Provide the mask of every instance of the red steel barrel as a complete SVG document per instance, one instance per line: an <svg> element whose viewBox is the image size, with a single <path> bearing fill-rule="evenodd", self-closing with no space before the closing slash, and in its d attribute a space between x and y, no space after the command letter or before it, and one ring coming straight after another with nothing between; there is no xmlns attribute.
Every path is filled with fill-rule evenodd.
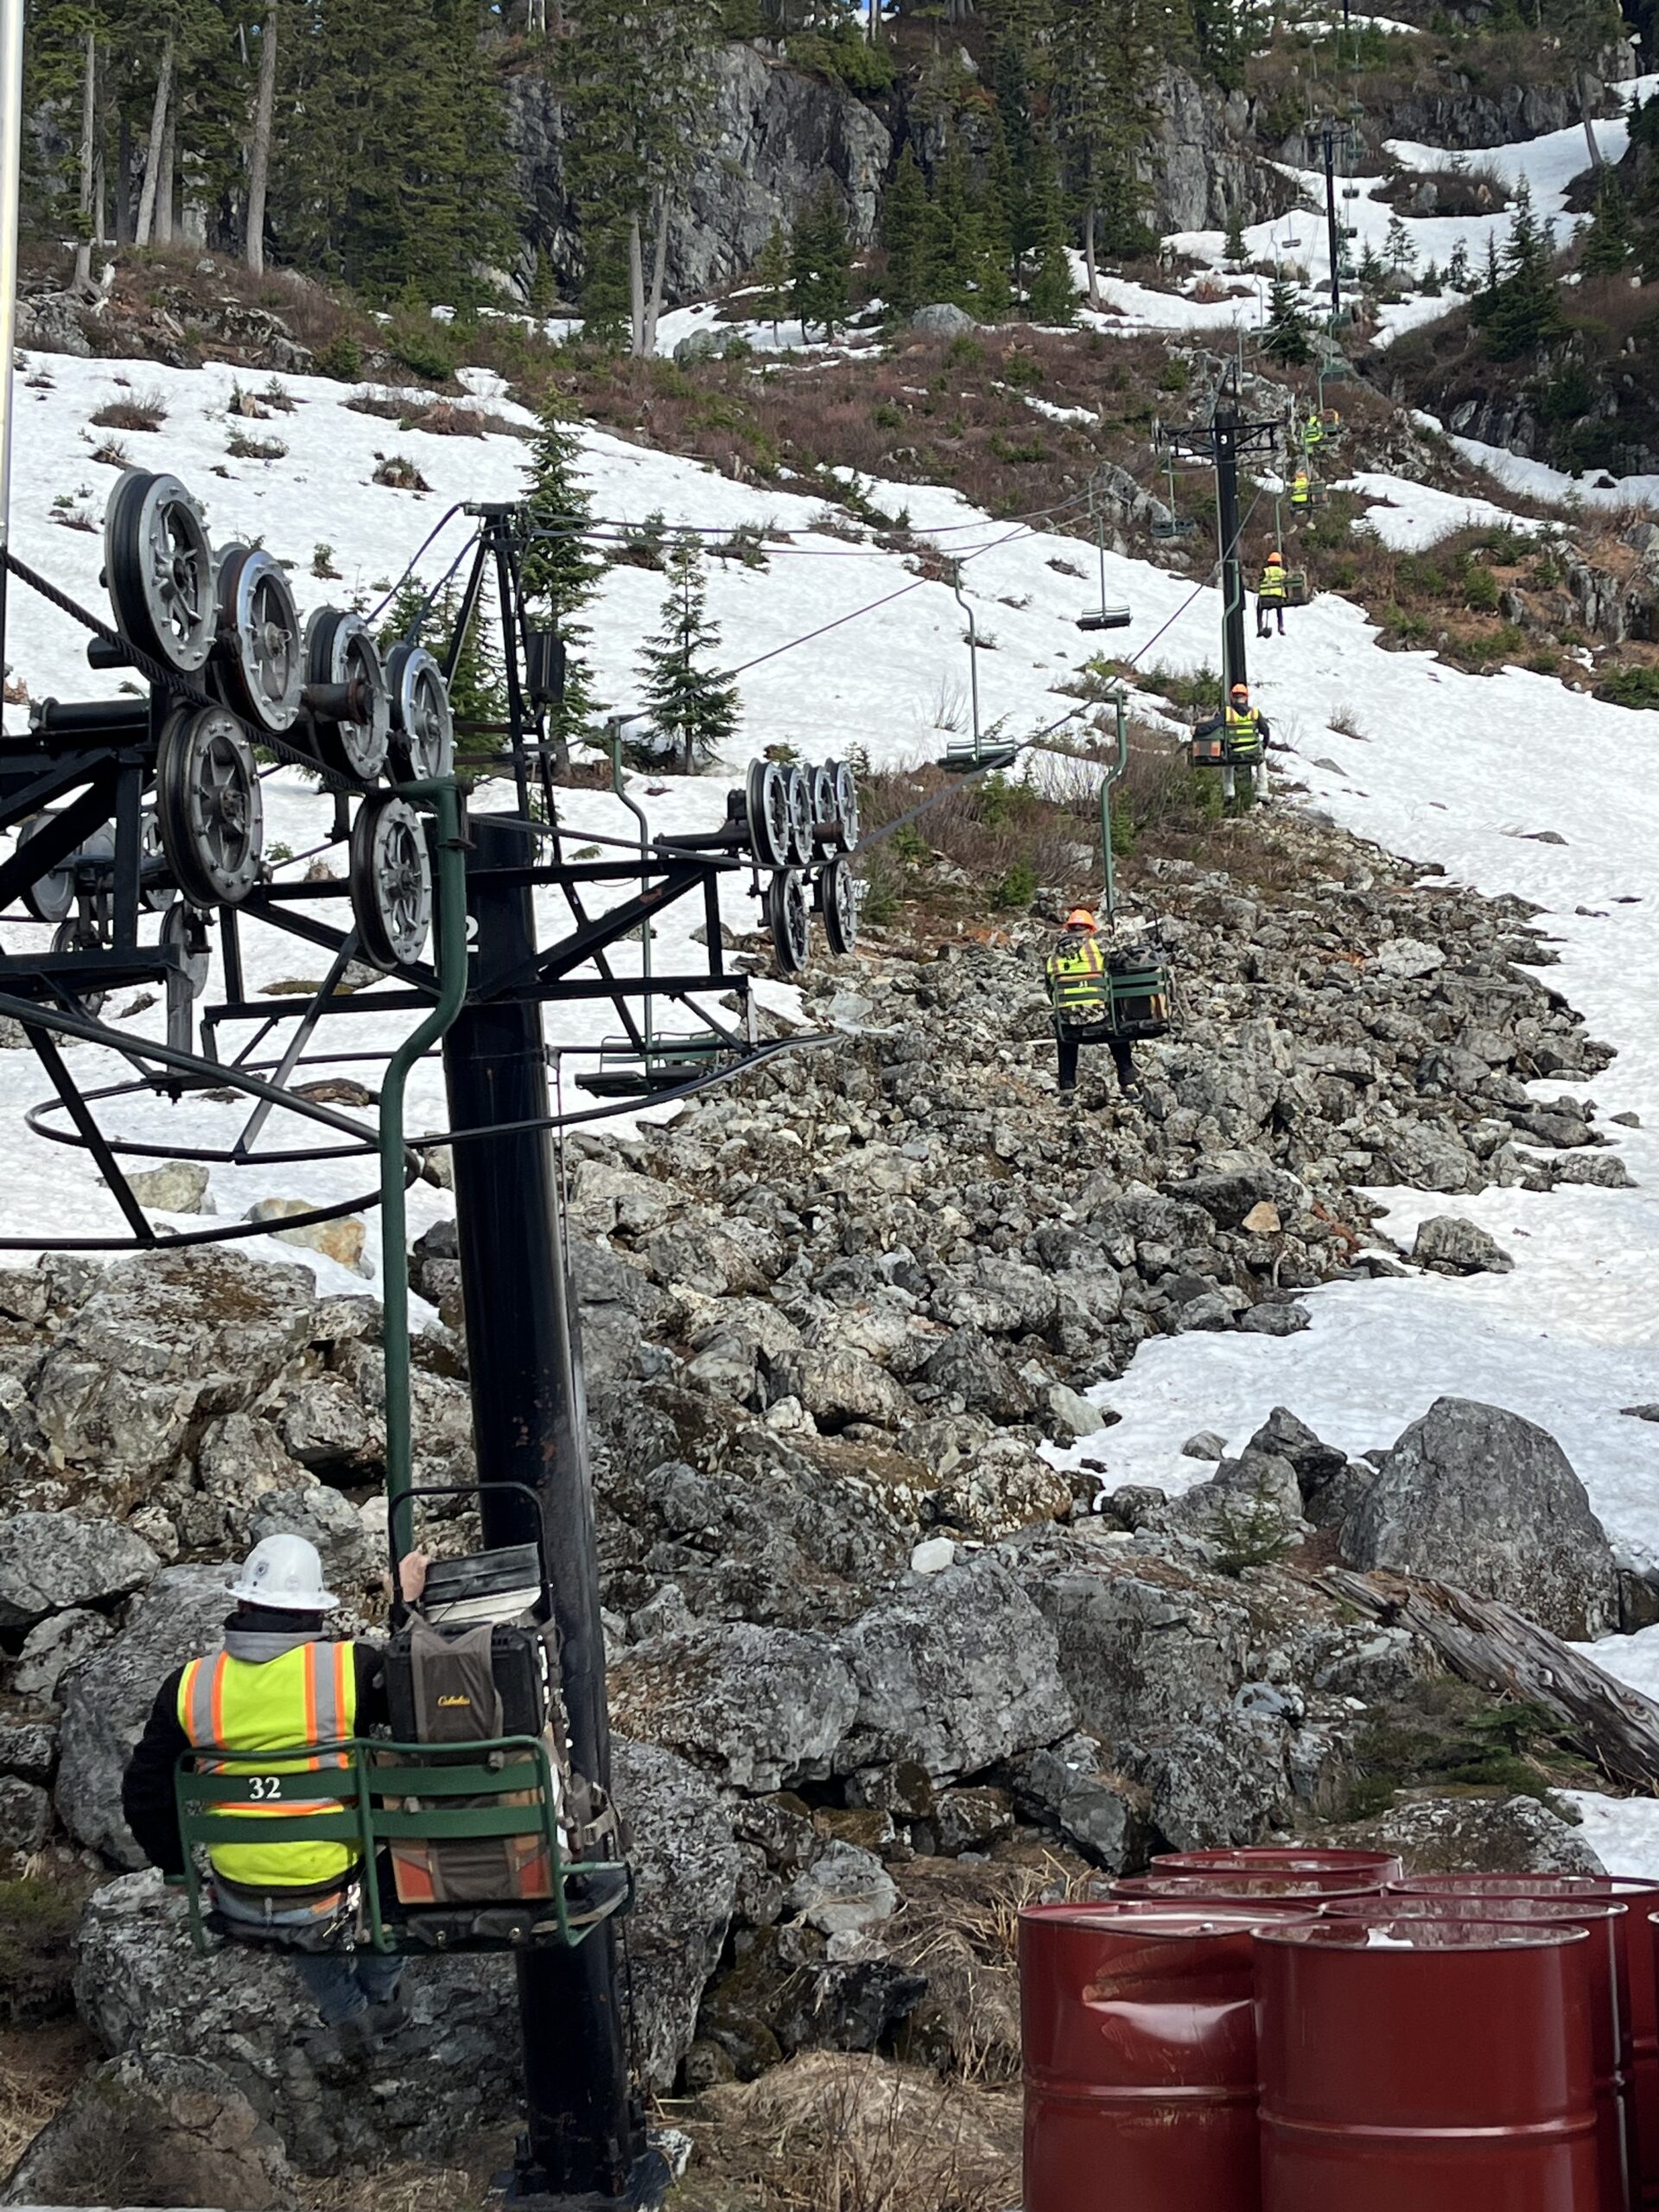
<svg viewBox="0 0 1659 2212"><path fill-rule="evenodd" d="M1601 2212L1626 2212L1630 2204L1635 2133L1629 2089L1630 2053L1628 1989L1624 1962L1627 1909L1622 1903L1605 1897L1514 1895L1487 1886L1474 1895L1445 1889L1431 1893L1404 1891L1368 1904L1338 1899L1328 1906L1328 1916L1386 1922L1390 1917L1439 1917L1468 1921L1580 1926L1591 1938L1592 2037L1601 2180Z"/></svg>
<svg viewBox="0 0 1659 2212"><path fill-rule="evenodd" d="M1576 1927L1409 1917L1334 1919L1262 1928L1255 1940L1264 2212L1601 2212L1591 2039L1590 1936Z"/></svg>
<svg viewBox="0 0 1659 2212"><path fill-rule="evenodd" d="M1112 1896L1154 1900L1199 1902L1211 1900L1243 1902L1287 1897L1314 1901L1325 1897L1376 1897L1381 1893L1376 1882L1342 1874L1339 1869L1298 1874L1230 1873L1224 1869L1212 1875L1191 1873L1155 1873L1119 1879L1112 1885Z"/></svg>
<svg viewBox="0 0 1659 2212"><path fill-rule="evenodd" d="M1020 1914L1020 1965L1025 2097L1023 2212L1255 2212L1260 2211L1253 1932L1262 1922L1249 1908L1132 1912L1064 1904L1029 1907Z"/></svg>
<svg viewBox="0 0 1659 2212"><path fill-rule="evenodd" d="M1255 1847L1208 1849L1160 1854L1153 1859L1150 1871L1154 1874L1341 1876L1340 1885L1357 1890L1369 1886L1382 1887L1401 1880L1404 1866L1398 1855L1378 1851L1302 1847Z"/></svg>
<svg viewBox="0 0 1659 2212"><path fill-rule="evenodd" d="M1643 1932L1645 1923L1659 1909L1659 1880L1633 1876L1493 1873L1428 1875L1408 1878L1400 1886L1413 1893L1445 1891L1482 1895L1499 1891L1524 1895L1612 1897L1629 1908L1623 1930L1629 1996L1631 2101L1635 2116L1635 2149L1631 2162L1632 2198L1646 2212L1659 2212L1659 1978L1654 1945Z"/></svg>

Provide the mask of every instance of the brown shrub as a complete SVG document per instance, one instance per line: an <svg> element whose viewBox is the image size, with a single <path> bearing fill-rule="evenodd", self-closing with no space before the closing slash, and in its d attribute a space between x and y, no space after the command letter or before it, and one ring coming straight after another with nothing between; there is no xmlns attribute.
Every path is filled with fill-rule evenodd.
<svg viewBox="0 0 1659 2212"><path fill-rule="evenodd" d="M164 397L159 393L147 391L113 400L95 412L89 419L94 427L131 431L158 432L167 419L168 410Z"/></svg>

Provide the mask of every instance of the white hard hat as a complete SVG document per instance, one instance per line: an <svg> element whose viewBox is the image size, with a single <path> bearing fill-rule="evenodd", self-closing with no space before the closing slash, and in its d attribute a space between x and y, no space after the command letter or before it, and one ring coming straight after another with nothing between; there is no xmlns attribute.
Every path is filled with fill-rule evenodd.
<svg viewBox="0 0 1659 2212"><path fill-rule="evenodd" d="M335 1608L340 1600L324 1586L321 1558L314 1544L294 1534L277 1534L261 1540L249 1554L238 1580L231 1585L230 1594L238 1600L276 1610L305 1613L321 1613Z"/></svg>

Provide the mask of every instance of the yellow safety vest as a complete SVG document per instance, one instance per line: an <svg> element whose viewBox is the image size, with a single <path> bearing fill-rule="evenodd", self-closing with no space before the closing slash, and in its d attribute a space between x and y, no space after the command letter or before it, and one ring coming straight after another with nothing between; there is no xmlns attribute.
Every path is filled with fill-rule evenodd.
<svg viewBox="0 0 1659 2212"><path fill-rule="evenodd" d="M1293 506L1310 505L1312 487L1310 480L1305 477L1299 476L1294 483L1291 493L1291 502Z"/></svg>
<svg viewBox="0 0 1659 2212"><path fill-rule="evenodd" d="M341 1741L354 1734L356 1681L353 1645L311 1642L264 1662L241 1660L224 1653L192 1662L184 1670L178 1694L178 1720L194 1748L214 1746L257 1755ZM360 1856L351 1845L327 1841L283 1842L279 1831L283 1818L335 1809L339 1801L287 1797L283 1777L349 1764L346 1754L274 1761L264 1756L218 1762L215 1771L268 1776L273 1786L268 1801L224 1810L249 1819L257 1840L213 1848L210 1863L226 1879L257 1891L314 1886L347 1875Z"/></svg>
<svg viewBox="0 0 1659 2212"><path fill-rule="evenodd" d="M1258 588L1258 597L1266 600L1284 600L1287 595L1287 582L1286 572L1282 567L1270 566L1264 569Z"/></svg>
<svg viewBox="0 0 1659 2212"><path fill-rule="evenodd" d="M1063 944L1046 961L1049 995L1057 1016L1076 1021L1096 1021L1104 1018L1109 1001L1103 955L1097 938L1090 934L1076 944Z"/></svg>
<svg viewBox="0 0 1659 2212"><path fill-rule="evenodd" d="M1251 709L1242 715L1230 709L1226 716L1225 728L1229 755L1234 759L1249 758L1259 754L1261 747L1257 712Z"/></svg>
<svg viewBox="0 0 1659 2212"><path fill-rule="evenodd" d="M1322 424L1315 418L1311 418L1304 424L1303 441L1305 448L1311 449L1324 440L1325 433Z"/></svg>

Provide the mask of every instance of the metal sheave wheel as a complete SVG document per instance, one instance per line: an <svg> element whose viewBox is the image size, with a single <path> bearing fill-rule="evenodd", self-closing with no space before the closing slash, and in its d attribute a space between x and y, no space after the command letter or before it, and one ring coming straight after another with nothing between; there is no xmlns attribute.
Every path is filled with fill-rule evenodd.
<svg viewBox="0 0 1659 2212"><path fill-rule="evenodd" d="M392 649L386 666L391 696L392 753L400 774L411 780L426 780L450 774L454 763L454 724L447 683L438 661L423 647L401 645Z"/></svg>
<svg viewBox="0 0 1659 2212"><path fill-rule="evenodd" d="M83 918L65 921L54 933L51 948L54 955L103 950L103 938L95 924ZM105 1004L108 994L99 989L77 991L72 982L67 986L79 1008L90 1019L97 1019Z"/></svg>
<svg viewBox="0 0 1659 2212"><path fill-rule="evenodd" d="M810 942L810 900L807 877L798 870L787 869L773 874L766 893L766 920L771 933L777 968L784 975L798 974L806 964Z"/></svg>
<svg viewBox="0 0 1659 2212"><path fill-rule="evenodd" d="M335 608L322 608L312 616L305 635L304 674L308 705L312 707L320 752L327 764L339 772L372 783L385 766L390 741L391 703L384 664L375 639L359 617ZM351 694L355 711L343 719L332 700L327 709L312 702L313 689L336 691L342 686Z"/></svg>
<svg viewBox="0 0 1659 2212"><path fill-rule="evenodd" d="M783 771L776 762L758 760L751 764L746 778L746 804L750 847L759 865L768 869L786 868L790 858L790 828L788 802Z"/></svg>
<svg viewBox="0 0 1659 2212"><path fill-rule="evenodd" d="M25 888L22 895L26 910L38 921L56 923L63 921L73 910L75 895L75 874L72 856L61 861ZM19 851L28 841L49 825L53 818L49 813L41 813L28 817L18 829L17 845Z"/></svg>
<svg viewBox="0 0 1659 2212"><path fill-rule="evenodd" d="M230 705L261 728L279 734L290 728L298 711L303 671L298 610L284 570L269 553L234 545L221 557L217 579L220 654Z"/></svg>
<svg viewBox="0 0 1659 2212"><path fill-rule="evenodd" d="M836 765L824 762L809 771L816 844L833 844L837 816Z"/></svg>
<svg viewBox="0 0 1659 2212"><path fill-rule="evenodd" d="M263 840L262 796L251 748L235 716L219 707L177 709L162 731L158 752L157 808L162 842L172 875L186 899L197 906L240 904L258 880Z"/></svg>
<svg viewBox="0 0 1659 2212"><path fill-rule="evenodd" d="M823 923L826 941L832 954L841 956L852 952L857 940L857 905L856 887L847 861L838 857L823 868L817 881L818 903Z"/></svg>
<svg viewBox="0 0 1659 2212"><path fill-rule="evenodd" d="M808 772L799 765L791 765L784 770L788 821L790 858L796 866L806 867L814 856L814 816L811 779Z"/></svg>
<svg viewBox="0 0 1659 2212"><path fill-rule="evenodd" d="M836 763L835 769L836 792L836 844L842 852L851 852L857 848L860 832L860 813L856 777L852 767L845 763Z"/></svg>
<svg viewBox="0 0 1659 2212"><path fill-rule="evenodd" d="M105 528L105 573L118 629L133 645L183 674L202 669L213 645L218 624L213 556L201 511L184 486L174 476L135 470L124 474L106 508Z"/></svg>
<svg viewBox="0 0 1659 2212"><path fill-rule="evenodd" d="M367 798L359 807L351 836L349 890L363 956L374 966L388 969L417 960L429 935L433 900L431 867L422 817L413 806L389 793Z"/></svg>
<svg viewBox="0 0 1659 2212"><path fill-rule="evenodd" d="M183 901L177 901L168 909L162 925L159 939L162 947L182 953L181 969L193 998L200 998L207 988L211 970L211 950L207 932L207 916Z"/></svg>

